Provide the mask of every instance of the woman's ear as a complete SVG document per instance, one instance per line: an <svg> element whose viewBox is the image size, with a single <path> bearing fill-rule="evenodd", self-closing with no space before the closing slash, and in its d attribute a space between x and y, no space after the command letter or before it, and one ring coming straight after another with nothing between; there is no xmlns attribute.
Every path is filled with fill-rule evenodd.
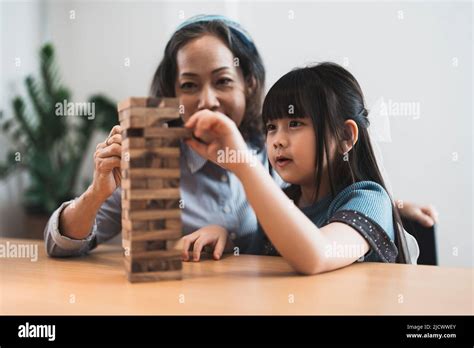
<svg viewBox="0 0 474 348"><path fill-rule="evenodd" d="M255 92L257 83L255 78L256 77L252 76L246 79L246 92L247 96L249 96L253 94Z"/></svg>
<svg viewBox="0 0 474 348"><path fill-rule="evenodd" d="M356 143L358 140L358 127L355 121L351 119L349 119L344 122L344 138L342 142L341 146L343 153L343 154L347 154L352 148Z"/></svg>

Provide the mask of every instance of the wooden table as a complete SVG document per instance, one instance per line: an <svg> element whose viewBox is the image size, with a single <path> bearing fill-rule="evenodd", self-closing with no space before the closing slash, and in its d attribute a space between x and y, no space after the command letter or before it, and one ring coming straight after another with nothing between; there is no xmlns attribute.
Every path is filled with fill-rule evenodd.
<svg viewBox="0 0 474 348"><path fill-rule="evenodd" d="M184 263L183 280L132 284L126 280L121 246L101 245L88 256L78 258L54 259L46 255L43 242L27 240L9 239L10 243L33 243L38 246L38 260L33 262L25 258L0 258L0 314L48 315L59 314L165 314L331 314L371 315L384 314L473 314L473 269L370 263L355 264L340 270L313 276L303 276L295 274L282 258L244 255L237 256L229 255L219 261L207 260L196 263ZM0 239L0 243L6 244L7 239Z"/></svg>

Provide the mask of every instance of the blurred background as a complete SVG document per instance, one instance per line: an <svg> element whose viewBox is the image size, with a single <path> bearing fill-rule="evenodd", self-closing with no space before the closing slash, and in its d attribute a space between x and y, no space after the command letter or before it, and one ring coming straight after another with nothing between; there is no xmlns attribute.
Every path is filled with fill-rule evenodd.
<svg viewBox="0 0 474 348"><path fill-rule="evenodd" d="M473 263L473 130L473 88L472 2L377 2L195 1L116 2L100 1L0 1L0 113L0 233L4 236L42 238L42 228L49 214L63 201L81 193L90 182L93 174L93 154L96 144L104 139L116 120L115 103L129 96L146 96L155 70L161 58L166 42L178 24L195 14L222 14L240 22L253 37L265 63L267 74L267 89L282 75L294 67L321 61L334 61L344 66L354 74L362 86L372 120L372 130L393 195L396 199L434 205L440 214L436 234L439 265L472 267ZM54 116L54 103L65 99L77 103L94 103L95 118Z"/></svg>

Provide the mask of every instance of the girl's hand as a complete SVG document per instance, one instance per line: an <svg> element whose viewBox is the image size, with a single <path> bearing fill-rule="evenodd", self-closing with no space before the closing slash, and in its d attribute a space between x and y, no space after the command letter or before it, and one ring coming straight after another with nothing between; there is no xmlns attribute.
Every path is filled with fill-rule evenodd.
<svg viewBox="0 0 474 348"><path fill-rule="evenodd" d="M438 214L435 208L431 205L419 206L416 204L409 202L404 202L402 208L399 208L399 211L402 216L408 219L413 220L426 227L430 227L438 222Z"/></svg>
<svg viewBox="0 0 474 348"><path fill-rule="evenodd" d="M222 257L223 252L231 247L231 243L228 239L228 234L226 229L217 225L209 225L181 238L182 246L182 257L183 261L190 261L190 255L189 250L192 244L192 251L193 261L199 261L202 249L209 244L214 249L213 254L214 260L218 260Z"/></svg>
<svg viewBox="0 0 474 348"><path fill-rule="evenodd" d="M202 110L195 113L186 123L184 127L194 129L193 135L200 140L190 139L185 142L201 156L214 162L226 169L234 171L243 163L249 163L254 161L246 144L235 123L228 117L220 113L207 110Z"/></svg>

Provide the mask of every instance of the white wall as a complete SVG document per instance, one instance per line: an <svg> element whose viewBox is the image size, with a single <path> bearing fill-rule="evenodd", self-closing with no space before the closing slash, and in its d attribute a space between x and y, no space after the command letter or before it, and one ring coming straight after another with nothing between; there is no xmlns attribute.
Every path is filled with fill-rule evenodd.
<svg viewBox="0 0 474 348"><path fill-rule="evenodd" d="M374 117L377 113L376 101L418 103L420 115L398 116L392 114L387 117L390 124L390 141L378 143L384 158L384 166L396 198L435 205L440 213L438 240L441 265L458 266L472 266L473 241L472 198L473 194L472 179L473 153L472 138L472 4L468 2L397 3L357 2L344 3L316 2L115 2L54 2L45 2L41 18L44 28L44 36L56 45L63 80L72 88L76 101L83 101L94 92L103 92L118 100L131 95L146 95L151 79L167 40L176 26L185 18L201 13L225 14L241 22L253 36L266 64L269 87L280 76L296 66L312 62L330 60L345 64L361 84ZM2 87L18 83L18 78L34 69L35 60L32 52L37 49L35 33L29 26L42 27L37 21L41 6L8 4L1 18L8 21L2 24L2 46L20 46L17 51L9 49L1 55L3 60ZM11 57L16 54L24 56L31 61L18 72L11 68ZM2 215L18 208L6 203L7 195L4 189L0 194ZM91 176L92 158L83 169L84 175ZM24 35L11 37L12 28L20 28ZM130 68L123 65L127 56L131 63ZM14 20L18 17L31 19L27 21ZM7 95L2 92L2 106ZM70 19L73 10L76 19ZM103 135L97 135L94 144ZM1 228L5 226L3 218Z"/></svg>

